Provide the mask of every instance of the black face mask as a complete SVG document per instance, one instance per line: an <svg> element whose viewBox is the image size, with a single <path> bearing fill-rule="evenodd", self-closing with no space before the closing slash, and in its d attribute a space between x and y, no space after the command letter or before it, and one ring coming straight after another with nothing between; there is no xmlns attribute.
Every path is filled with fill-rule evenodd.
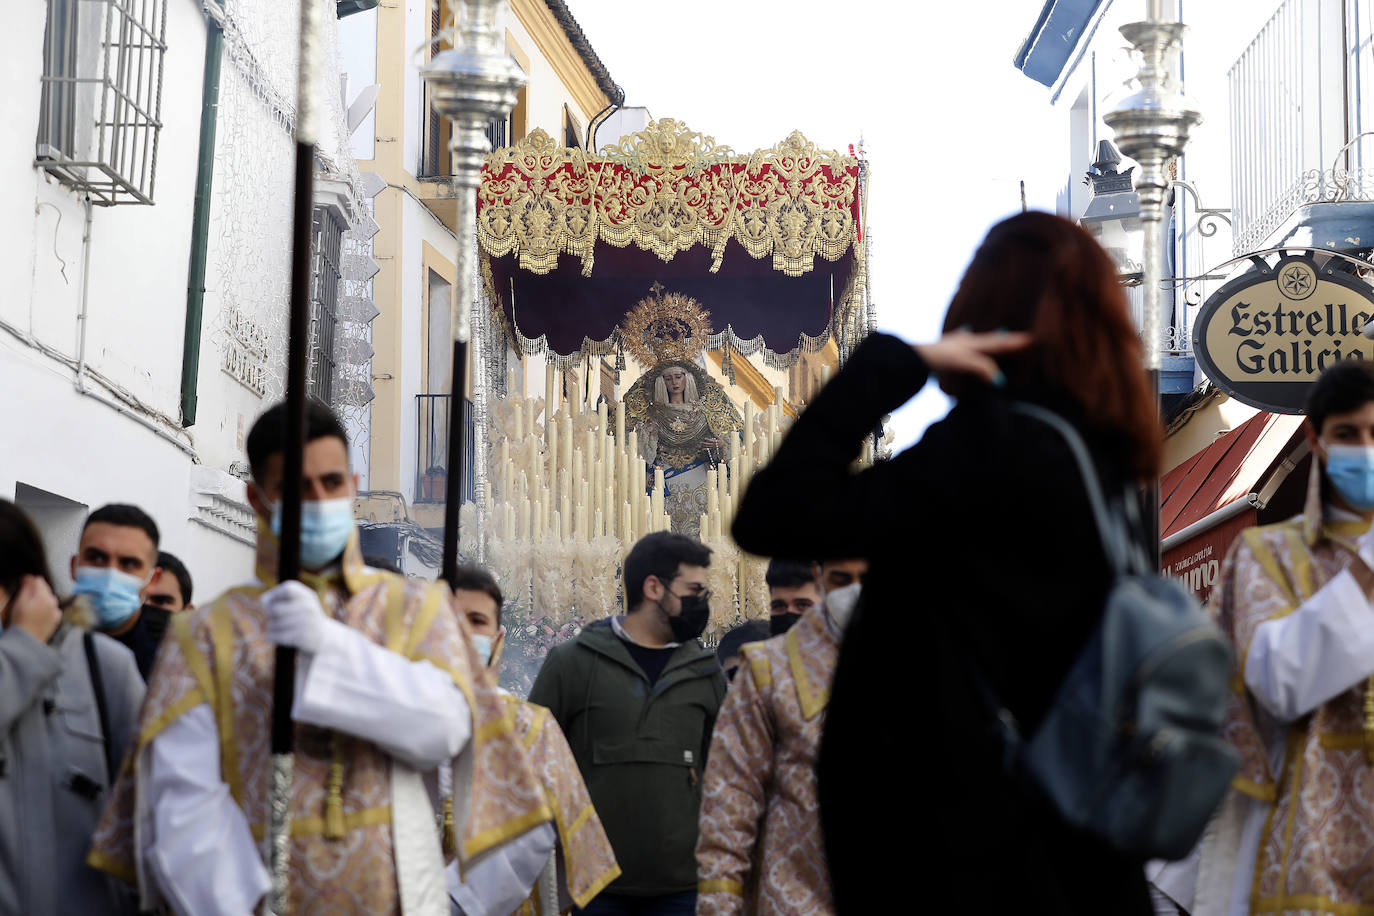
<svg viewBox="0 0 1374 916"><path fill-rule="evenodd" d="M795 625L802 615L788 612L777 614L771 614L769 622L769 630L771 636L777 636L785 633Z"/></svg>
<svg viewBox="0 0 1374 916"><path fill-rule="evenodd" d="M141 608L141 618L148 633L156 641L160 641L169 625L172 612L160 606L148 603L144 603Z"/></svg>
<svg viewBox="0 0 1374 916"><path fill-rule="evenodd" d="M657 605L666 618L673 635L673 642L684 642L697 638L704 630L709 619L709 597L701 595L679 596L680 610L679 615L670 615L663 608L661 603Z"/></svg>

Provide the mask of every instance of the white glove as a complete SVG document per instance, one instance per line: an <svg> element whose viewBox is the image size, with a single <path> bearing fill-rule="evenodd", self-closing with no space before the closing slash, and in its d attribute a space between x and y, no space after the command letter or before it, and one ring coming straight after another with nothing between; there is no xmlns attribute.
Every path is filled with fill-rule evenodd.
<svg viewBox="0 0 1374 916"><path fill-rule="evenodd" d="M301 651L315 654L324 642L329 619L325 614L317 594L309 587L295 580L287 580L261 595L267 618L267 638L275 644L294 647Z"/></svg>

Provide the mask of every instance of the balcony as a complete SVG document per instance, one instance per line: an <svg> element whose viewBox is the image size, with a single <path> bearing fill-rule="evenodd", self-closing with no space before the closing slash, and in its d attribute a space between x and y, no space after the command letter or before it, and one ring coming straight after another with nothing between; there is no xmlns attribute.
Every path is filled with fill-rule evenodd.
<svg viewBox="0 0 1374 916"><path fill-rule="evenodd" d="M456 192L448 147L452 132L451 121L438 113L429 102L430 88L425 86L427 115L425 119L421 158L417 173L420 200L452 231L456 231ZM492 150L509 145L509 119L489 121L484 132Z"/></svg>
<svg viewBox="0 0 1374 916"><path fill-rule="evenodd" d="M416 479L413 503L418 507L422 504L444 504L448 497L450 413L451 394L421 394L417 396L417 420ZM475 487L472 473L474 430L471 401L464 398L465 448L464 472L461 489L463 501L475 500Z"/></svg>

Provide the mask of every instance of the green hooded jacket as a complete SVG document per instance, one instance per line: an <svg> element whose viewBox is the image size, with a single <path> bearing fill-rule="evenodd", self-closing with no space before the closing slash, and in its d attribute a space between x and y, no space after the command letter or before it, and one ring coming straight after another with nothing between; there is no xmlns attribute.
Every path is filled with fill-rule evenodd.
<svg viewBox="0 0 1374 916"><path fill-rule="evenodd" d="M621 868L622 876L606 888L608 893L638 896L664 895L694 890L697 884L695 852L702 778L714 723L727 686L716 656L694 639L679 645L653 687L607 619L585 628L575 639L551 648L531 691L529 701L549 708L565 734Z"/></svg>

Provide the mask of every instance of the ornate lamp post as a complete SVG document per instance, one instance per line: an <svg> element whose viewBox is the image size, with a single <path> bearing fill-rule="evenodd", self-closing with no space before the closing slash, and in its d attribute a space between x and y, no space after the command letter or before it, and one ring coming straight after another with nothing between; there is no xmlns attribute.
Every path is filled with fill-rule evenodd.
<svg viewBox="0 0 1374 916"><path fill-rule="evenodd" d="M1103 120L1113 129L1119 150L1140 164L1134 182L1139 201L1143 235L1143 337L1146 367L1158 405L1162 345L1160 293L1164 270L1160 228L1170 183L1166 162L1182 154L1191 129L1201 121L1201 115L1183 94L1170 68L1170 58L1179 51L1186 26L1165 16L1165 0L1148 0L1146 21L1124 24L1120 30L1141 58L1135 86ZM1157 479L1147 494L1147 528L1158 559L1159 539L1159 495Z"/></svg>
<svg viewBox="0 0 1374 916"><path fill-rule="evenodd" d="M454 329L453 390L450 402L448 477L442 576L451 582L457 567L459 511L461 507L465 425L462 408L472 320L478 299L475 285L477 273L476 200L482 166L490 147L484 128L489 121L505 118L516 103L518 90L527 83L524 75L504 50L504 31L497 26L497 15L506 0L449 0L458 26L453 49L436 54L420 74L430 89L434 108L453 122L450 150L456 195L456 223L457 229L456 278L451 325ZM480 440L474 449L479 557L481 553L484 451ZM474 372L474 400L480 426L482 372ZM473 360L476 365L482 341L472 340Z"/></svg>

